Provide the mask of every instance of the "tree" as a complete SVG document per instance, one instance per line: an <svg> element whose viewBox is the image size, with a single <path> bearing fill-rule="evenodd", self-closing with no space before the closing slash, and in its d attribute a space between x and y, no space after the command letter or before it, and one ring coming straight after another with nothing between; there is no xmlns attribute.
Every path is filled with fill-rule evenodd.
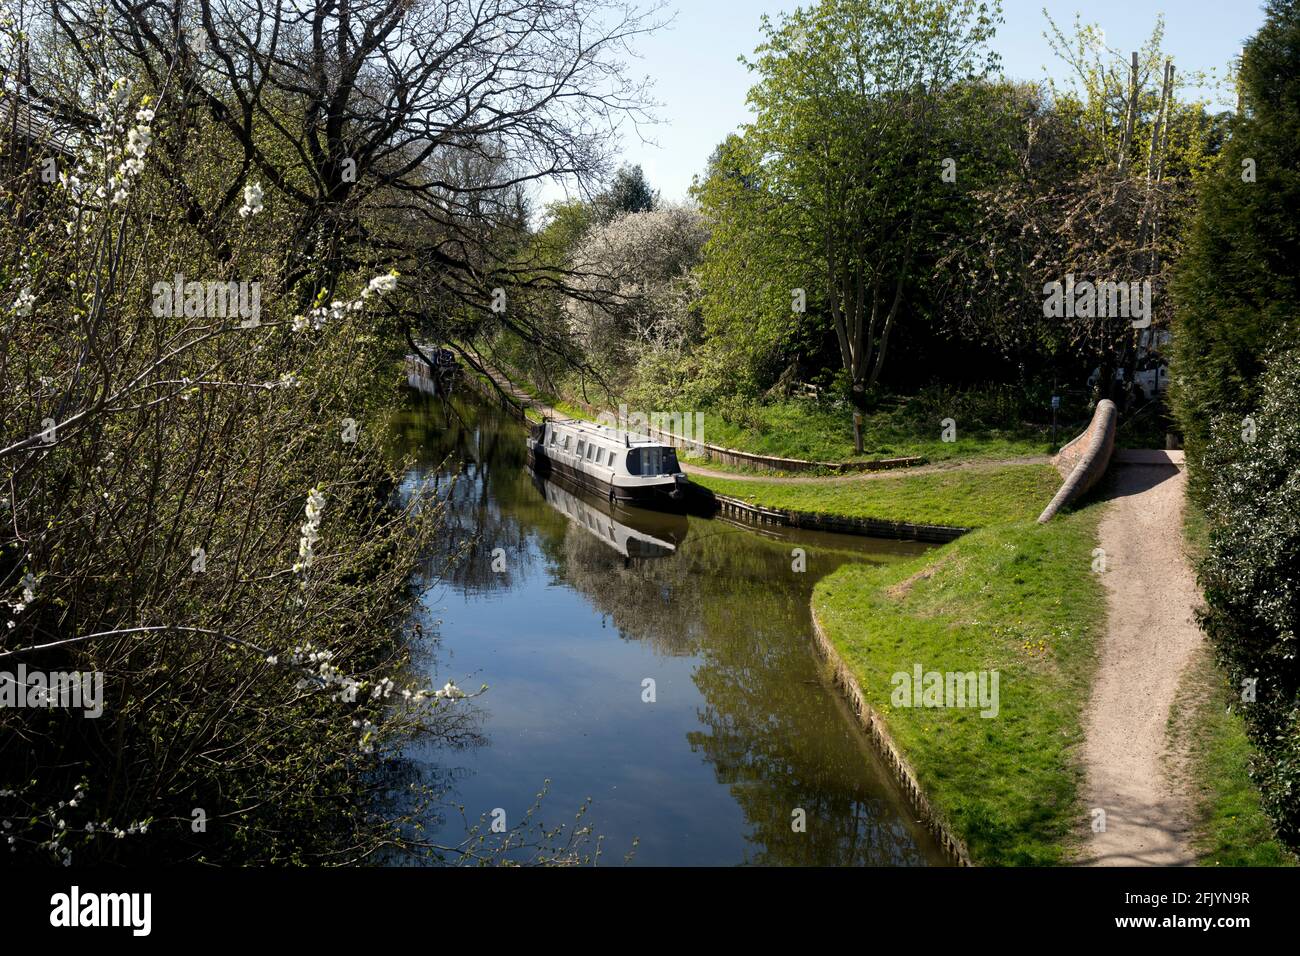
<svg viewBox="0 0 1300 956"><path fill-rule="evenodd" d="M571 325L587 352L606 368L629 368L649 352L678 352L692 332L691 275L709 233L698 211L687 205L666 204L655 210L627 213L592 231L574 255L574 268L592 293L584 299L571 299L568 312Z"/></svg>
<svg viewBox="0 0 1300 956"><path fill-rule="evenodd" d="M1142 51L1127 56L1105 46L1098 27L1078 25L1072 38L1051 23L1052 46L1078 79L1070 88L1027 86L1007 89L990 104L1011 122L1003 124L1010 156L1000 177L975 193L976 214L971 226L952 235L942 266L951 313L962 333L1011 351L1030 349L1100 369L1099 397L1112 397L1117 368L1131 380L1141 344L1152 345L1156 331L1167 328L1172 309L1165 293L1170 263L1177 254L1194 178L1206 164L1214 127L1201 104L1180 102L1177 93L1185 83L1201 83L1200 77L1180 78L1161 50L1163 24L1158 22ZM1049 285L1070 283L1121 283L1127 290L1150 283L1152 315L1140 316L1107 307L1051 311L1044 306ZM1150 318L1151 332L1133 327Z"/></svg>
<svg viewBox="0 0 1300 956"><path fill-rule="evenodd" d="M620 167L608 189L595 199L593 203L597 220L606 224L621 215L653 211L659 204L658 192L651 189L640 164Z"/></svg>
<svg viewBox="0 0 1300 956"><path fill-rule="evenodd" d="M697 356L703 368L696 390L705 402L735 395L751 396L797 374L800 364L817 353L829 330L824 286L811 280L819 271L818 249L806 245L798 221L764 178L753 138L732 134L715 149L705 174L692 189L711 234L698 270L705 335ZM804 311L794 309L801 296Z"/></svg>
<svg viewBox="0 0 1300 956"><path fill-rule="evenodd" d="M748 97L757 119L744 131L761 163L758 171L807 248L819 251L820 276L854 406L861 412L880 376L896 323L906 320L908 293L917 279L917 262L931 242L933 222L944 214L943 130L962 115L961 83L987 74L997 59L983 50L999 18L999 7L970 0L822 0L817 6L762 23L765 39L749 67L759 78ZM862 452L860 418L855 414L855 448Z"/></svg>
<svg viewBox="0 0 1300 956"><path fill-rule="evenodd" d="M1212 422L1222 415L1234 418L1239 425L1258 399L1260 373L1271 350L1297 343L1300 326L1300 177L1300 4L1295 0L1270 0L1265 24L1245 48L1239 76L1242 111L1229 123L1229 139L1216 165L1200 186L1199 207L1174 283L1176 309L1172 395L1175 413L1184 433L1194 487L1201 493L1214 476L1200 466Z"/></svg>
<svg viewBox="0 0 1300 956"><path fill-rule="evenodd" d="M442 341L473 362L468 345L487 329L505 327L538 350L581 361L534 307L548 291L569 289L565 269L537 260L525 234L521 190L550 179L592 188L608 169L613 130L648 118L645 84L628 78L619 57L633 40L659 26L658 4L642 9L613 0L308 0L200 0L191 14L182 3L111 0L103 26L115 51L115 69L137 71L157 90L165 85L182 118L150 160L181 185L182 207L221 258L228 256L218 224L240 207L246 183L257 182L280 212L292 241L266 282L307 309L320 296L332 299L334 278L357 268L401 272L404 294L392 303L408 338ZM53 22L72 56L89 65L98 55L90 42L100 3L70 0L52 7ZM213 137L236 165L219 183L200 179L186 160ZM95 118L66 91L38 82L36 95L89 131Z"/></svg>

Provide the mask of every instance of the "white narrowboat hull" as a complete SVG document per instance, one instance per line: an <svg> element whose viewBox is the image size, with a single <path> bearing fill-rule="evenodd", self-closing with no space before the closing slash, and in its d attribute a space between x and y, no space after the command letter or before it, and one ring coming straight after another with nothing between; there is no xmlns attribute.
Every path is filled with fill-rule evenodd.
<svg viewBox="0 0 1300 956"><path fill-rule="evenodd" d="M661 476L644 478L619 474L612 469L598 466L586 461L568 462L561 455L549 456L545 447L531 437L528 442L528 459L535 472L542 476L557 475L610 500L644 507L683 508L686 503L686 481L684 476Z"/></svg>

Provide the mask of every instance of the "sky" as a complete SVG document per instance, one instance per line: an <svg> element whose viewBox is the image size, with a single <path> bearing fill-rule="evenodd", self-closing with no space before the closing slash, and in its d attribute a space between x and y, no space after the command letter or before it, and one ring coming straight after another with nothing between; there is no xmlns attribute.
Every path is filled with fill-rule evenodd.
<svg viewBox="0 0 1300 956"><path fill-rule="evenodd" d="M798 0L673 0L677 16L672 26L636 44L637 59L629 61L629 72L655 80L654 98L660 103L657 125L624 131L623 152L626 162L641 164L651 185L671 202L685 199L693 177L702 171L712 150L726 135L750 119L745 100L753 79L737 58L751 53L760 41L759 16L796 9ZM1072 26L1076 12L1105 31L1107 44L1125 50L1136 49L1148 38L1159 14L1166 14L1165 47L1181 73L1216 68L1221 77L1246 40L1263 24L1262 0L1002 0L1005 21L992 45L1001 54L1003 73L1018 79L1064 78L1063 66L1056 61L1043 34L1047 26L1044 7L1064 30Z"/></svg>

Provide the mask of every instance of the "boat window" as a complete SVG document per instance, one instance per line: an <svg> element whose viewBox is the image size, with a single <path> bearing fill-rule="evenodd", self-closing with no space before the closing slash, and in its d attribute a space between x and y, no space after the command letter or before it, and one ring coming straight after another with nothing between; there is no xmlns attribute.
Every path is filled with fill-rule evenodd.
<svg viewBox="0 0 1300 956"><path fill-rule="evenodd" d="M576 453L579 458L583 457L586 446L586 443L584 439L579 439L577 446Z"/></svg>
<svg viewBox="0 0 1300 956"><path fill-rule="evenodd" d="M674 449L666 447L637 448L628 453L628 469L630 474L643 477L675 474L680 470Z"/></svg>

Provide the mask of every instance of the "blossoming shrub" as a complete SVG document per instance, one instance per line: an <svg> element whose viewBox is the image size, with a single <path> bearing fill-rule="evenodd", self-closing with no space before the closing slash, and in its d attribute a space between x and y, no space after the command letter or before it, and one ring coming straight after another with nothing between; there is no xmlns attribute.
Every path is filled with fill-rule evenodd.
<svg viewBox="0 0 1300 956"><path fill-rule="evenodd" d="M239 158L206 147L167 92L100 71L79 77L77 86L98 91L97 120L58 161L62 176L50 184L21 169L1 183L7 200L33 215L0 223L0 670L102 674L102 715L66 707L0 708L0 852L11 860L78 862L342 863L364 861L402 840L429 791L397 753L418 732L460 741L473 727L455 683L429 691L408 672L411 573L440 519L437 506L402 505L393 493L402 468L383 454L383 417L399 386L395 363L401 345L381 300L402 294L397 278L375 269L340 275L284 273L290 231L272 217L295 215L290 203L242 180ZM190 211L212 197L182 193L165 172L176 161L204 170L212 191L241 189L245 205L217 230L200 226ZM213 295L232 283L256 287L251 315ZM155 308L159 283L179 290L181 310Z"/></svg>

